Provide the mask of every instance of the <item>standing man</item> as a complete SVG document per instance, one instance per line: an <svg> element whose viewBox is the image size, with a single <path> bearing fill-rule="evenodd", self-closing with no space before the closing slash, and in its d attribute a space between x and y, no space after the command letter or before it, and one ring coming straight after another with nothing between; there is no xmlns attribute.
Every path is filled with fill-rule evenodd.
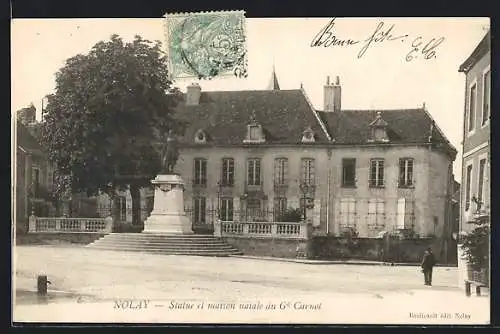
<svg viewBox="0 0 500 334"><path fill-rule="evenodd" d="M428 247L424 254L421 266L423 274L424 274L425 285L431 286L432 284L432 274L433 268L436 264L436 260L431 248L432 247Z"/></svg>

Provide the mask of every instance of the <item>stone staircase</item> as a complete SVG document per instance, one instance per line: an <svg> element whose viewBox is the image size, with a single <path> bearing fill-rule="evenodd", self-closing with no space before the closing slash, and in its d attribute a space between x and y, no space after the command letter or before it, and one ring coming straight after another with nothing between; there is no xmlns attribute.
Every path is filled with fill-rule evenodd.
<svg viewBox="0 0 500 334"><path fill-rule="evenodd" d="M86 246L93 249L114 250L136 252L142 252L155 254L176 255L207 256L222 256L239 255L243 253L220 239L210 235L177 235L144 233L111 233L101 238Z"/></svg>

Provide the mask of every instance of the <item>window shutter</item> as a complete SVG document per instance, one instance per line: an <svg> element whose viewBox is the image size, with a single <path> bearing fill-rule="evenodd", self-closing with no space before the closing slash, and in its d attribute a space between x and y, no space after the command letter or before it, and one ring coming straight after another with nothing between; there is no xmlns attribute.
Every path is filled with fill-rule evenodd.
<svg viewBox="0 0 500 334"><path fill-rule="evenodd" d="M286 183L288 172L288 159L284 159L283 177L283 179L284 183Z"/></svg>
<svg viewBox="0 0 500 334"><path fill-rule="evenodd" d="M370 166L369 181L370 186L374 186L376 185L377 171L376 162L375 160L371 160Z"/></svg>
<svg viewBox="0 0 500 334"><path fill-rule="evenodd" d="M261 171L260 160L255 160L255 166L256 164L255 171L255 185L260 185L261 183Z"/></svg>
<svg viewBox="0 0 500 334"><path fill-rule="evenodd" d="M320 226L321 212L321 201L320 199L316 199L314 200L313 217L313 226Z"/></svg>
<svg viewBox="0 0 500 334"><path fill-rule="evenodd" d="M384 185L384 162L383 160L379 160L378 163L378 180L377 185L380 186Z"/></svg>
<svg viewBox="0 0 500 334"><path fill-rule="evenodd" d="M253 185L253 168L254 168L253 164L253 160L248 160L247 163L247 184L249 185Z"/></svg>
<svg viewBox="0 0 500 334"><path fill-rule="evenodd" d="M201 213L202 221L204 224L207 220L206 213L206 200L203 196L201 199Z"/></svg>
<svg viewBox="0 0 500 334"><path fill-rule="evenodd" d="M377 203L377 214L385 214L385 202L383 200L379 200Z"/></svg>

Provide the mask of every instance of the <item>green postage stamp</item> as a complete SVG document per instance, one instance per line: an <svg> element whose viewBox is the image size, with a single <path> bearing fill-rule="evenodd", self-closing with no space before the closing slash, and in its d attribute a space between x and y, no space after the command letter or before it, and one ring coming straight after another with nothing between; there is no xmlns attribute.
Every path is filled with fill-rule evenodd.
<svg viewBox="0 0 500 334"><path fill-rule="evenodd" d="M247 77L247 54L245 30L245 20L244 11L216 11L210 12L171 14L165 15L165 28L169 61L172 78L187 78L194 77L200 79L210 79L214 77L226 76Z"/></svg>

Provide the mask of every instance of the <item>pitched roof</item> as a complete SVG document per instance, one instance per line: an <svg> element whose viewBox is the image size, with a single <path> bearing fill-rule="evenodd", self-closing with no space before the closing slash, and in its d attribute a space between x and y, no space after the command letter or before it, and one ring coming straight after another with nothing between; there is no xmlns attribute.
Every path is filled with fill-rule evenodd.
<svg viewBox="0 0 500 334"><path fill-rule="evenodd" d="M318 111L319 115L327 127L328 131L337 144L358 144L367 143L371 136L371 130L370 125L377 117L380 112L381 117L387 124L387 132L390 143L428 143L432 131L432 141L438 143L449 143L440 130L436 127L433 119L425 109L421 108L419 109L370 110L343 110L339 112L330 112Z"/></svg>
<svg viewBox="0 0 500 334"><path fill-rule="evenodd" d="M261 124L266 137L266 144L301 144L304 130L310 127L315 132L315 143L332 143L330 137L334 139L336 144L367 144L371 138L372 124L379 114L386 123L389 143L429 143L430 136L432 143L440 143L452 153L457 151L449 142L425 108L388 110L342 110L338 112L327 112L314 110L303 90L274 90L228 91L201 92L199 105L185 105L185 93L178 107L176 118L188 124L180 141L184 144L194 144L195 134L202 129L208 137L207 143L220 146L229 145L241 145L246 137L248 125L254 113L257 122Z"/></svg>
<svg viewBox="0 0 500 334"><path fill-rule="evenodd" d="M483 38L474 50L470 56L466 59L464 63L461 64L459 68L459 72L463 72L467 73L487 52L491 50L491 32L489 29L487 33Z"/></svg>
<svg viewBox="0 0 500 334"><path fill-rule="evenodd" d="M202 128L210 138L212 143L216 145L241 144L246 137L247 126L254 111L256 119L262 126L266 137L266 143L284 143L295 144L301 142L303 131L310 126L315 133L315 142L325 142L329 141L315 115L316 111L312 108L302 90L254 90L252 91L228 91L202 92L198 105L186 106L184 101L180 103L176 114L177 118L188 123L187 127L181 142L187 143L192 142L197 131Z"/></svg>
<svg viewBox="0 0 500 334"><path fill-rule="evenodd" d="M30 152L38 151L43 152L43 148L40 144L25 125L20 122L17 122L17 135L16 133L17 141L17 145Z"/></svg>

